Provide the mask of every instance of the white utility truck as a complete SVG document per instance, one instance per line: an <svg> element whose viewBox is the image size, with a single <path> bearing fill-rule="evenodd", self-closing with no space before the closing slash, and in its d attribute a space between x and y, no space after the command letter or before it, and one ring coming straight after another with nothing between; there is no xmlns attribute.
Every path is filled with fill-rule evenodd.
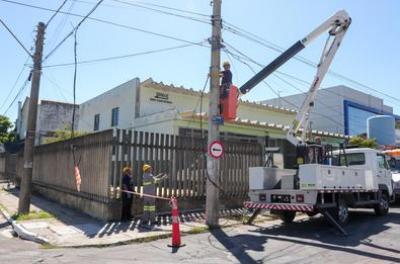
<svg viewBox="0 0 400 264"><path fill-rule="evenodd" d="M278 168L258 167L250 168L250 187L249 196L251 201L245 203L245 207L257 209L268 209L278 214L285 223L293 221L296 212L304 212L311 216L321 212L331 220L341 224L347 223L349 216L348 208L373 208L378 216L388 214L389 206L389 200L393 193L391 172L384 154L376 150L365 148L345 149L345 153L339 150L333 151L327 163L337 165L310 164L299 165L299 170L283 170Z"/></svg>
<svg viewBox="0 0 400 264"><path fill-rule="evenodd" d="M387 156L387 158L392 172L393 188L393 193L394 191L393 197L396 202L400 203L400 149L396 148L396 149L387 150L382 152Z"/></svg>
<svg viewBox="0 0 400 264"><path fill-rule="evenodd" d="M383 215L388 212L389 204L389 198L392 194L391 175L384 155L372 149L352 149L346 150L341 143L341 150L333 151L333 147L328 145L321 145L321 142L313 143L308 142L306 138L310 112L313 107L317 92L348 29L351 23L351 19L345 11L339 11L302 39L298 41L269 64L238 89L243 94L248 92L264 79L293 57L312 41L325 32L329 34L317 67L317 72L306 96L292 124L287 131L286 137L289 142L296 146L297 154L297 168L292 170L270 167L257 167L249 169L249 193L250 201L244 203L244 207L256 209L248 222L252 221L261 209L267 209L279 214L285 222L292 222L296 212L304 212L310 215L321 213L345 234L341 225L348 221L348 207L373 207L378 215Z"/></svg>

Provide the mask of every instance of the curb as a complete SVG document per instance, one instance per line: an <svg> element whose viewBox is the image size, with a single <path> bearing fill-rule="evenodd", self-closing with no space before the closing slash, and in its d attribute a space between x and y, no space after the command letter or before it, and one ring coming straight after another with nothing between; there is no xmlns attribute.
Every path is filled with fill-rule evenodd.
<svg viewBox="0 0 400 264"><path fill-rule="evenodd" d="M0 211L1 213L11 225L14 231L15 231L19 238L30 241L42 244L48 244L49 240L34 233L27 230L20 224L19 224L14 220L11 217L6 210L1 207L0 206Z"/></svg>

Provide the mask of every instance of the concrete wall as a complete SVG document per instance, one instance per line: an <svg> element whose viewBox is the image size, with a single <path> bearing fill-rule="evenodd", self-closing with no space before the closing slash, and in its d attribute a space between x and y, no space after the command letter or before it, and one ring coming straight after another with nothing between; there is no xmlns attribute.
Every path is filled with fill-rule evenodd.
<svg viewBox="0 0 400 264"><path fill-rule="evenodd" d="M134 124L135 112L136 90L140 83L138 78L135 78L112 89L81 104L80 106L79 117L80 115L78 130L87 132L94 131L94 116L99 113L100 117L99 130L105 130L111 128L111 117L112 109L119 106L119 119L117 128L131 128Z"/></svg>
<svg viewBox="0 0 400 264"><path fill-rule="evenodd" d="M53 133L57 130L61 130L66 128L70 128L72 123L73 105L68 103L50 101L46 100L42 100L38 106L36 132L35 145L44 143L44 139L51 137ZM23 105L19 110L20 112L16 121L17 127L17 132L20 138L20 139L24 139L26 134L29 105L30 100L27 96ZM76 108L76 117L75 130L78 126L79 112L79 106L75 106Z"/></svg>

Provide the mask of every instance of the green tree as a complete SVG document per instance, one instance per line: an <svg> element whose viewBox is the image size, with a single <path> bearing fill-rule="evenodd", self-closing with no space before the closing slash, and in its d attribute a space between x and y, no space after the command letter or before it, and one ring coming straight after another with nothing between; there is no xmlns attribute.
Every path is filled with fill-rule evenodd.
<svg viewBox="0 0 400 264"><path fill-rule="evenodd" d="M11 121L10 121L8 117L1 115L0 116L0 144L12 141L14 141L15 137L15 135L12 130L13 129L13 125Z"/></svg>
<svg viewBox="0 0 400 264"><path fill-rule="evenodd" d="M52 137L47 138L44 142L45 144L57 142L71 139L72 132L70 126L66 126L62 129L60 129L55 131L55 135ZM74 138L88 134L89 133L84 132L74 131Z"/></svg>
<svg viewBox="0 0 400 264"><path fill-rule="evenodd" d="M349 141L350 145L352 145L360 147L373 148L377 148L378 144L377 144L375 139L368 139L364 137L360 136L354 136L356 137L352 137Z"/></svg>

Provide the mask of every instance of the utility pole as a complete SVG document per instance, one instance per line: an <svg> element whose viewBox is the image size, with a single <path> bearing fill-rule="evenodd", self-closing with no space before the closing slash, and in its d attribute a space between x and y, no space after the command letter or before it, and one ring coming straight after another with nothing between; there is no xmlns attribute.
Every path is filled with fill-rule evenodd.
<svg viewBox="0 0 400 264"><path fill-rule="evenodd" d="M219 75L220 71L220 59L221 37L221 28L222 26L221 11L222 0L213 0L213 13L211 21L212 23L211 54L211 60L210 75L211 79L210 83L208 125L208 147L214 141L219 139L219 124L215 120L216 117L220 116L219 108L220 86L220 79ZM206 223L210 228L219 226L218 220L219 218L219 191L216 185L219 184L219 160L212 157L208 153L207 160L207 174L208 174L206 194Z"/></svg>
<svg viewBox="0 0 400 264"><path fill-rule="evenodd" d="M35 45L35 52L33 58L33 65L30 97L28 113L27 129L24 148L24 168L21 183L19 202L18 213L23 214L29 213L31 194L32 180L33 160L35 137L37 114L40 81L42 66L42 59L45 29L45 25L43 22L39 22L37 29L37 33Z"/></svg>

